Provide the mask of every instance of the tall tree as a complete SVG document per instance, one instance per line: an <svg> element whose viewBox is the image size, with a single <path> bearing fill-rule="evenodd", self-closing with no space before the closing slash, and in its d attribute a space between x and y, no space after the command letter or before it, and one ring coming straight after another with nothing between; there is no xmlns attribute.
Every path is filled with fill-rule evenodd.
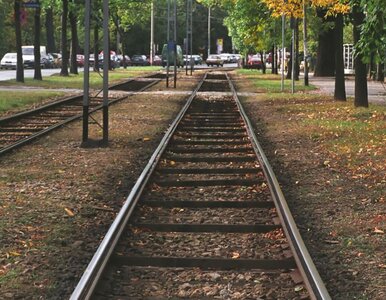
<svg viewBox="0 0 386 300"><path fill-rule="evenodd" d="M60 74L62 76L69 76L68 69L68 58L69 58L67 46L67 33L68 5L68 0L62 0L62 19L61 23L62 25L61 36L62 64Z"/></svg>
<svg viewBox="0 0 386 300"><path fill-rule="evenodd" d="M364 57L362 53L356 52L354 63L355 67L355 94L354 105L358 107L368 107L368 101L367 76L366 64L364 62ZM357 45L361 38L361 26L364 24L365 16L364 12L362 8L359 4L354 3L352 8L353 28L354 44Z"/></svg>
<svg viewBox="0 0 386 300"><path fill-rule="evenodd" d="M70 0L70 3L69 18L71 29L71 52L70 59L71 57L70 66L70 73L74 74L78 74L77 57L78 50L79 46L78 39L77 24L76 5L74 1L75 0Z"/></svg>
<svg viewBox="0 0 386 300"><path fill-rule="evenodd" d="M21 1L19 0L15 0L14 3L15 28L16 38L16 42L17 62L16 81L19 82L24 82L24 70L22 52L22 37L21 30L20 15Z"/></svg>
<svg viewBox="0 0 386 300"><path fill-rule="evenodd" d="M54 19L52 6L50 6L45 9L45 23L46 37L47 45L46 43L46 48L48 53L52 53L56 52L55 40L54 27Z"/></svg>
<svg viewBox="0 0 386 300"><path fill-rule="evenodd" d="M41 9L40 6L36 8L35 7L34 22L34 73L34 80L42 80L41 63L40 41L41 23L40 17L41 13Z"/></svg>
<svg viewBox="0 0 386 300"><path fill-rule="evenodd" d="M335 43L336 47L335 56L335 82L334 99L341 101L346 101L345 83L344 70L343 46L343 26L344 28L343 19L343 14L337 14L335 21Z"/></svg>
<svg viewBox="0 0 386 300"><path fill-rule="evenodd" d="M334 17L330 16L326 18L326 9L317 9L317 14L320 20L322 25L321 25L318 37L318 47L316 63L314 74L314 76L334 76L335 72L335 58L336 46L334 42L335 30L334 25Z"/></svg>

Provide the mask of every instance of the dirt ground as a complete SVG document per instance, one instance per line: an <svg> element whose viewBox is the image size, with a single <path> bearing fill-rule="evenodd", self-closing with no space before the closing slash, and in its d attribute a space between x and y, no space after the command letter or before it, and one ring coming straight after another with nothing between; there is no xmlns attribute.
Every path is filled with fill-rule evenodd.
<svg viewBox="0 0 386 300"><path fill-rule="evenodd" d="M159 95L134 95L110 108L110 142L107 148L80 148L81 122L73 123L23 148L0 159L0 299L63 299L68 298L105 233L168 126L183 104L187 96L182 93ZM324 148L322 140L312 139L303 132L301 116L294 117L290 111L294 103L288 100L270 101L253 94L241 99L256 128L256 132L275 171L306 244L333 299L386 299L385 228L386 221L384 193L381 188L386 186L385 169L374 169L370 176L356 178L354 173ZM199 76L198 72L193 80L179 80L178 91L192 90ZM239 79L236 85L241 92L255 92L253 84ZM103 133L95 122L91 127L91 138L98 139ZM308 105L317 105L329 100L316 94ZM151 89L160 92L166 88L162 81ZM96 121L100 121L100 114L95 114Z"/></svg>

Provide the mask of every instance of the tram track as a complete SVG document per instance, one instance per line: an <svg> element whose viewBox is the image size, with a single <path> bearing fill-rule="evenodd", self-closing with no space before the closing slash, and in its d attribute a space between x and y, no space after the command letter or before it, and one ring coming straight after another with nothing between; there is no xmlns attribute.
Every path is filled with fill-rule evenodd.
<svg viewBox="0 0 386 300"><path fill-rule="evenodd" d="M0 118L0 156L24 145L64 125L81 118L83 114L83 94L69 97L26 111L2 118ZM131 93L144 91L160 81L156 74L152 74L144 78L137 78L128 80L124 82L115 84L108 88L112 91L122 91ZM89 114L103 108L103 99L100 97L90 97L89 101ZM125 99L128 95L109 99L109 105Z"/></svg>
<svg viewBox="0 0 386 300"><path fill-rule="evenodd" d="M237 97L237 93L227 75L208 73L199 84L167 132L145 168L88 266L70 299L118 299L122 298L139 299L212 299L216 297L222 299L331 299L306 249L293 220L274 174L255 136L251 125Z"/></svg>

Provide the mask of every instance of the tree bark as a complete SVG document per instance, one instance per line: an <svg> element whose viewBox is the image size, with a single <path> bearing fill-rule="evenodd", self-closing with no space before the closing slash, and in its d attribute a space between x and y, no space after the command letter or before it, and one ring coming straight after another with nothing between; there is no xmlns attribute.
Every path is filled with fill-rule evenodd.
<svg viewBox="0 0 386 300"><path fill-rule="evenodd" d="M334 59L335 54L334 35L334 29L321 29L318 36L318 43L317 58L315 67L314 76L334 76L335 68L335 57ZM325 18L325 10L317 10L317 15L322 21L322 23L326 23L331 21L331 18Z"/></svg>
<svg viewBox="0 0 386 300"><path fill-rule="evenodd" d="M41 9L39 8L35 8L34 21L34 80L42 80L41 63L40 43L41 19L40 21Z"/></svg>
<svg viewBox="0 0 386 300"><path fill-rule="evenodd" d="M343 46L343 26L344 28L343 19L343 14L337 14L335 21L335 43L336 47L335 56L335 82L334 99L340 101L346 101L345 82L344 69Z"/></svg>
<svg viewBox="0 0 386 300"><path fill-rule="evenodd" d="M295 36L294 34L295 42L295 71L294 76L295 74L295 80L298 81L299 79L300 68L299 63L299 27L299 23L298 19L295 19Z"/></svg>
<svg viewBox="0 0 386 300"><path fill-rule="evenodd" d="M48 53L52 53L56 52L55 40L54 31L53 16L53 12L52 7L50 7L45 10L46 13L45 24L47 44L47 51Z"/></svg>
<svg viewBox="0 0 386 300"><path fill-rule="evenodd" d="M354 63L355 67L355 92L354 105L357 107L368 107L368 98L367 79L366 64L362 60L362 56L359 52L355 57ZM363 24L365 16L361 9L358 5L354 5L352 10L353 24L353 28L354 44L357 44L360 38L360 26Z"/></svg>
<svg viewBox="0 0 386 300"><path fill-rule="evenodd" d="M67 38L67 28L68 8L68 0L62 0L63 9L62 14L62 23L61 21L62 26L61 37L62 57L62 64L60 74L62 76L69 76L68 69L68 59Z"/></svg>
<svg viewBox="0 0 386 300"><path fill-rule="evenodd" d="M382 82L384 82L385 78L384 67L385 67L384 63L381 63L377 64L377 76L376 80Z"/></svg>
<svg viewBox="0 0 386 300"><path fill-rule="evenodd" d="M69 14L69 18L71 29L71 53L70 58L71 56L70 69L70 73L74 74L78 74L77 58L78 48L78 43L77 22L77 17L75 13L74 12L74 7L71 7ZM69 0L73 3L75 1L71 0Z"/></svg>
<svg viewBox="0 0 386 300"><path fill-rule="evenodd" d="M15 26L16 43L17 59L16 81L19 82L24 82L24 70L22 52L22 39L21 32L20 13L20 9L21 5L20 0L15 0L14 3Z"/></svg>

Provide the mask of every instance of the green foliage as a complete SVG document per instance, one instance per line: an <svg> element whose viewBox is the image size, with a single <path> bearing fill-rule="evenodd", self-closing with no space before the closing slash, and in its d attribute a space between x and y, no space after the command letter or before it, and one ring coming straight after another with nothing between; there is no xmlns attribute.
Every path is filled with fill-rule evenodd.
<svg viewBox="0 0 386 300"><path fill-rule="evenodd" d="M358 43L355 48L357 52L361 54L366 62L369 62L372 54L374 54L375 62L385 62L386 44L386 5L385 0L383 5L379 5L379 0L366 0L356 1L352 0L352 5L360 5L363 9L366 15L365 21L361 28L361 37Z"/></svg>

